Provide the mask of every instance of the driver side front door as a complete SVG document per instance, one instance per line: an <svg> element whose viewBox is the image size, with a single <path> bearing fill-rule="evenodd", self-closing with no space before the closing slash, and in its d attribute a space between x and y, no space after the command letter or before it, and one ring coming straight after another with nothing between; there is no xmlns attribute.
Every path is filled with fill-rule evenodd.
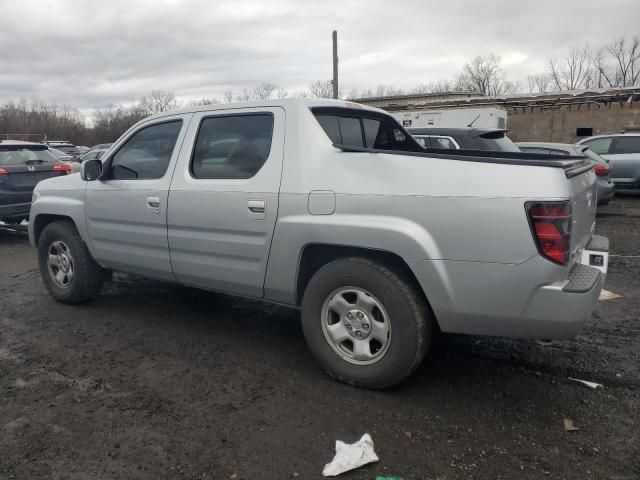
<svg viewBox="0 0 640 480"><path fill-rule="evenodd" d="M86 193L86 215L88 234L94 256L98 262L107 268L129 272L169 281L174 280L170 263L167 236L167 203L169 186L191 114L166 117L142 124L117 146L105 161L105 171L100 181L88 182Z"/></svg>

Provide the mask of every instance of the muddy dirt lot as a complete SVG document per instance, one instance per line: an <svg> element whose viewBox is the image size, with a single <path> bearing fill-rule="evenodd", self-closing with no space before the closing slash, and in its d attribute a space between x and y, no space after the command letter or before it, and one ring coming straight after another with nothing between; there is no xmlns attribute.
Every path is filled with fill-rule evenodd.
<svg viewBox="0 0 640 480"><path fill-rule="evenodd" d="M0 478L252 479L321 478L322 466L332 458L335 439L353 442L366 432L372 434L380 462L343 476L347 479L372 479L379 475L400 475L407 479L557 479L640 479L640 197L622 197L599 216L597 230L612 240L612 256L606 288L625 297L601 303L592 320L575 340L550 343L445 335L438 339L420 370L404 385L384 393L359 390L335 383L320 372L305 346L296 310L118 275L93 303L74 307L58 304L48 296L40 281L34 253L23 234L0 232ZM594 390L568 380L570 376L602 383L605 387ZM564 419L571 419L578 430L564 431Z"/></svg>

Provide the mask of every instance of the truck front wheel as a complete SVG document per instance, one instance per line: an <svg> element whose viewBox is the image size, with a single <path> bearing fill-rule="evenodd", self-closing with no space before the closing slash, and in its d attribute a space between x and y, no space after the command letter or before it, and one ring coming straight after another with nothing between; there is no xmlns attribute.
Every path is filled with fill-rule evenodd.
<svg viewBox="0 0 640 480"><path fill-rule="evenodd" d="M45 227L38 240L38 257L40 274L44 284L51 295L59 302L69 304L81 303L95 297L101 289L107 275L106 271L95 262L72 222L68 221L52 222Z"/></svg>
<svg viewBox="0 0 640 480"><path fill-rule="evenodd" d="M302 324L305 337L312 354L328 374L339 381L363 388L382 389L398 383L411 374L420 363L428 348L433 320L429 307L414 286L395 272L383 265L365 258L353 257L335 260L322 267L314 274L305 290L302 303Z"/></svg>

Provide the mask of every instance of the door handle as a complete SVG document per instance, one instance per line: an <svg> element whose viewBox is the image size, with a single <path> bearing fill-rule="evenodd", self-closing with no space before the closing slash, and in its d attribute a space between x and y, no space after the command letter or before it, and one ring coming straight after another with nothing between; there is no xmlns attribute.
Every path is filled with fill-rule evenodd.
<svg viewBox="0 0 640 480"><path fill-rule="evenodd" d="M152 208L160 208L160 198L158 197L147 197L146 200L148 206Z"/></svg>
<svg viewBox="0 0 640 480"><path fill-rule="evenodd" d="M265 213L266 209L266 204L264 200L248 200L247 204L248 208L251 213Z"/></svg>

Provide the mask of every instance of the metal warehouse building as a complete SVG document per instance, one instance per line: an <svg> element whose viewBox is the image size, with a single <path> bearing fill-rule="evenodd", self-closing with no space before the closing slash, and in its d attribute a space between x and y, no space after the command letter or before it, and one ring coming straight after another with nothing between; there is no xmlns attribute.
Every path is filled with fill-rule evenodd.
<svg viewBox="0 0 640 480"><path fill-rule="evenodd" d="M474 126L497 127L501 128L505 125L499 118L506 115L506 126L509 130L509 136L515 141L573 142L582 137L604 133L640 130L640 86L603 89L595 89L490 97L471 92L457 92L357 99L353 101L387 110L406 126L464 126L477 117Z"/></svg>

